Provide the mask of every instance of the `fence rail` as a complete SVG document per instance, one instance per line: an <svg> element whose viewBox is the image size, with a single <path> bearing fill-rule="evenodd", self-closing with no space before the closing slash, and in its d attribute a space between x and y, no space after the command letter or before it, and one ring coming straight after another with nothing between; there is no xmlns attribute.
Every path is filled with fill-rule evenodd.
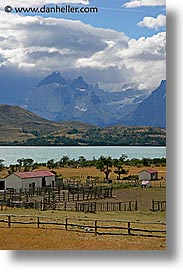
<svg viewBox="0 0 183 275"><path fill-rule="evenodd" d="M5 201L9 200L14 201L21 201L23 200L28 202L30 200L36 197L40 197L48 200L49 202L54 200L54 201L58 202L63 201L73 201L99 199L104 198L108 198L112 197L112 187L100 186L78 186L80 185L75 186L69 185L68 188L63 190L58 186L53 187L49 186L43 187L45 188L37 187L28 189L12 190L4 190L4 192L0 193L0 201Z"/></svg>
<svg viewBox="0 0 183 275"><path fill-rule="evenodd" d="M39 201L41 202L33 201L35 202L22 202L16 201L0 202L0 210L6 209L7 207L14 208L22 208L39 210L43 211L48 210L52 210L71 211L91 212L112 211L137 211L138 209L138 202L136 201L130 201L108 202L83 202L83 203L71 201L59 202L48 202L44 200Z"/></svg>
<svg viewBox="0 0 183 275"><path fill-rule="evenodd" d="M14 228L24 226L29 226L32 228L52 228L50 229L58 228L63 230L84 232L87 233L93 233L96 235L102 234L117 235L145 236L150 237L161 237L166 238L166 223L154 222L155 223L131 221L117 220L100 220L69 218L61 219L45 216L40 216L18 215L12 215L0 214L0 225L4 223L6 227L10 228Z"/></svg>

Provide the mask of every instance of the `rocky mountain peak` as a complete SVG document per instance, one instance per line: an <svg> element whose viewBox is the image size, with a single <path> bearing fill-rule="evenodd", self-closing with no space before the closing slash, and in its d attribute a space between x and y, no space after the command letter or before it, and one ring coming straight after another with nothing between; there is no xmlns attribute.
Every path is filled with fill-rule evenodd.
<svg viewBox="0 0 183 275"><path fill-rule="evenodd" d="M84 81L82 76L77 77L79 78L73 80L71 85L72 85L73 88L82 90L83 91L84 91L89 88L89 85Z"/></svg>
<svg viewBox="0 0 183 275"><path fill-rule="evenodd" d="M25 103L27 109L32 112L40 116L53 121L78 121L99 126L109 126L118 124L155 126L164 127L165 123L165 113L166 91L166 81L163 80L158 88L149 95L146 91L130 90L115 92L105 91L99 88L98 84L87 84L81 75L74 79L66 79L61 75L59 71L54 71L42 80L31 92Z"/></svg>
<svg viewBox="0 0 183 275"><path fill-rule="evenodd" d="M64 85L65 85L67 81L66 80L63 76L62 77L59 71L53 71L53 72L42 80L41 80L37 86L38 87L45 85L54 83L58 83Z"/></svg>

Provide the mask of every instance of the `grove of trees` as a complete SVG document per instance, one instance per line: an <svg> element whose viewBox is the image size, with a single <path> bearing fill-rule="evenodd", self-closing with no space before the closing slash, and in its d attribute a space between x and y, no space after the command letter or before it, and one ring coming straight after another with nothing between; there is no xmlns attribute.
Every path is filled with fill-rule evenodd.
<svg viewBox="0 0 183 275"><path fill-rule="evenodd" d="M65 167L69 168L90 167L95 167L104 174L106 180L108 180L112 170L117 176L120 181L122 175L128 174L128 170L125 169L124 166L134 166L138 167L145 166L147 167L152 165L155 166L166 166L166 158L154 158L152 159L148 158L138 159L134 158L129 160L127 155L123 154L118 158L113 158L109 156L101 156L97 159L98 158L94 158L88 161L84 156L79 156L78 159L72 159L65 155L60 158L60 160L56 161L53 159L48 160L47 162L39 163L35 162L32 158L23 158L17 159L17 164L11 164L6 168L9 174L19 171L31 171L38 168L43 166L49 168L47 169L52 169ZM0 171L2 171L5 167L4 163L3 165L4 160L0 159Z"/></svg>

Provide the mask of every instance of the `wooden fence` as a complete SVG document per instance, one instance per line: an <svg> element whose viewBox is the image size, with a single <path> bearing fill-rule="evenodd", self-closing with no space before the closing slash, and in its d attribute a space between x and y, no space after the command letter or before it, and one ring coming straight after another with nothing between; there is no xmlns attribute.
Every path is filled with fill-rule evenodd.
<svg viewBox="0 0 183 275"><path fill-rule="evenodd" d="M48 186L44 188L39 188L23 189L18 191L6 190L4 192L0 193L0 201L9 201L7 200L16 201L20 201L24 200L24 201L28 202L31 198L40 197L47 199L49 202L52 201L73 201L88 200L106 198L112 197L112 188L110 187L102 186L96 187L92 186L88 187L76 186L74 187L70 185L67 190L63 190L58 187L50 187Z"/></svg>
<svg viewBox="0 0 183 275"><path fill-rule="evenodd" d="M6 207L15 208L22 208L40 210L44 211L47 210L53 210L72 211L91 212L112 211L137 211L138 209L138 205L137 201L109 202L87 202L81 203L72 201L58 202L49 202L46 200L41 200L39 203L38 201L28 202L11 201L4 203L6 202L0 202L0 209L2 210L8 208Z"/></svg>
<svg viewBox="0 0 183 275"><path fill-rule="evenodd" d="M51 217L41 216L19 215L10 215L0 214L0 226L2 227L15 228L25 226L33 228L38 228L63 229L71 231L76 231L90 233L95 233L95 235L103 234L116 235L146 236L149 237L161 237L166 238L166 223L158 222L151 223L149 222L125 221L123 220L102 220L82 219L68 218L60 219Z"/></svg>
<svg viewBox="0 0 183 275"><path fill-rule="evenodd" d="M77 203L77 209L76 211L88 212L92 212L109 211L137 211L138 209L138 205L137 201L126 201L124 202L104 202L106 203L100 202L91 202Z"/></svg>
<svg viewBox="0 0 183 275"><path fill-rule="evenodd" d="M166 201L158 201L152 200L152 209L150 210L155 211L166 211Z"/></svg>
<svg viewBox="0 0 183 275"><path fill-rule="evenodd" d="M125 185L131 187L137 187L139 186L140 188L141 184L141 181L137 180L113 180L113 184L114 186L120 184L122 188L123 184L125 187ZM153 187L156 188L154 187L161 188L166 188L166 181L160 180L151 180L150 182L152 189Z"/></svg>

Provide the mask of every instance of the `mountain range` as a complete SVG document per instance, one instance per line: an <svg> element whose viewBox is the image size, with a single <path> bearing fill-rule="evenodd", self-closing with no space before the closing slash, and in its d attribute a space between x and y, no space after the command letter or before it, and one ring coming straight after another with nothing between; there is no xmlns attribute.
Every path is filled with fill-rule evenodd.
<svg viewBox="0 0 183 275"><path fill-rule="evenodd" d="M75 79L66 79L57 70L40 81L36 87L30 92L28 97L25 99L23 107L32 112L46 119L57 122L66 121L77 121L102 127L117 125L121 124L135 126L139 125L146 126L165 127L166 123L165 115L166 97L166 81L162 81L159 87L151 93L144 90L135 90L131 89L114 92L105 91L99 88L98 84L87 84L81 76Z"/></svg>

